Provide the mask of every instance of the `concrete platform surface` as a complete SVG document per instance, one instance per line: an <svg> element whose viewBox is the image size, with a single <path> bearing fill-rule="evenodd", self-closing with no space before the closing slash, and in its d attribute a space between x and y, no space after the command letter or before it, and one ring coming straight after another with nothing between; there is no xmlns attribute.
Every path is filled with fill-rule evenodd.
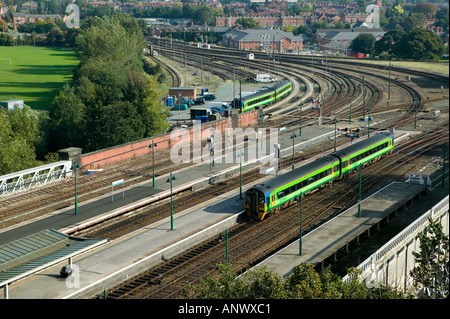
<svg viewBox="0 0 450 319"><path fill-rule="evenodd" d="M391 213L422 192L426 191L426 185L402 182L394 182L361 201L361 217L358 217L358 204L357 204L319 227L303 236L302 245L302 256L299 255L300 249L298 240L288 246L254 267L266 266L270 270L284 277L288 276L292 271L293 267L305 262L315 264L320 263L383 219Z"/></svg>

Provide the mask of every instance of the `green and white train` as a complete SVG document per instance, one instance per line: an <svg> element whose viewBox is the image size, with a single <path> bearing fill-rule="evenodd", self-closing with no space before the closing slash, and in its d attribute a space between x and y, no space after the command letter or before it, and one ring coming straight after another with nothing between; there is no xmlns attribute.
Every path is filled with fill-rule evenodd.
<svg viewBox="0 0 450 319"><path fill-rule="evenodd" d="M264 106L268 104L274 103L286 96L292 89L292 83L287 80L280 82L269 88L249 95L242 98L240 110L242 112L246 112L252 110L256 107Z"/></svg>
<svg viewBox="0 0 450 319"><path fill-rule="evenodd" d="M383 132L375 135L362 141L335 152L304 165L288 173L281 175L270 180L263 184L256 185L246 191L244 205L247 216L251 219L262 220L269 214L277 211L293 204L297 198L303 194L309 193L329 185L332 181L340 178L358 168L369 164L377 160L382 156L393 151L394 147L394 138L389 132Z"/></svg>

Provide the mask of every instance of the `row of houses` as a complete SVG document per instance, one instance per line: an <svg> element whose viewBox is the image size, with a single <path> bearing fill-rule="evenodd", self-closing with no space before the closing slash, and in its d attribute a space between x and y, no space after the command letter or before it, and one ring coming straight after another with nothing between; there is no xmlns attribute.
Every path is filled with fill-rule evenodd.
<svg viewBox="0 0 450 319"><path fill-rule="evenodd" d="M28 22L33 23L35 23L39 21L51 21L56 22L57 20L61 20L65 18L60 15L54 14L33 14L17 13L13 13L13 26L14 30L17 30L18 26L23 25L23 24Z"/></svg>
<svg viewBox="0 0 450 319"><path fill-rule="evenodd" d="M282 29L289 25L295 28L301 25L312 24L316 21L324 21L332 25L339 21L345 24L349 23L352 25L358 22L367 22L369 18L369 14L364 13L360 13L336 15L331 15L321 12L317 12L313 13L304 13L294 16L253 16L252 18L260 24L262 28ZM216 17L215 22L215 27L231 27L236 25L236 21L241 17Z"/></svg>

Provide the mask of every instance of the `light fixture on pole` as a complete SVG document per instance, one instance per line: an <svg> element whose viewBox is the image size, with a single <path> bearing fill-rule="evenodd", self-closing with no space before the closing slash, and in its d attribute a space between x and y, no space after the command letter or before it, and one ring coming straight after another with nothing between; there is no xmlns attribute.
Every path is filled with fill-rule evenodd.
<svg viewBox="0 0 450 319"><path fill-rule="evenodd" d="M153 184L153 189L155 186L155 170L154 153L154 149L157 145L157 143L154 143L153 139L152 142L149 146L152 150L152 158L153 166L152 164L153 170L152 168Z"/></svg>
<svg viewBox="0 0 450 319"><path fill-rule="evenodd" d="M290 138L293 140L292 153L292 170L296 169L295 168L295 163L294 165L295 159L295 141L296 133L294 132L293 131Z"/></svg>

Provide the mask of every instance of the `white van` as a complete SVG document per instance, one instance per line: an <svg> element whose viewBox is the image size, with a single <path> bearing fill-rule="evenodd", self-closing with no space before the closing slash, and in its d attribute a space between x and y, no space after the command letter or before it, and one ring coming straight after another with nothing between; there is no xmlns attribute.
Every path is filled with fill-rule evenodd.
<svg viewBox="0 0 450 319"><path fill-rule="evenodd" d="M265 74L257 74L256 79L257 82L264 83L277 82L277 79L270 76L271 75Z"/></svg>

